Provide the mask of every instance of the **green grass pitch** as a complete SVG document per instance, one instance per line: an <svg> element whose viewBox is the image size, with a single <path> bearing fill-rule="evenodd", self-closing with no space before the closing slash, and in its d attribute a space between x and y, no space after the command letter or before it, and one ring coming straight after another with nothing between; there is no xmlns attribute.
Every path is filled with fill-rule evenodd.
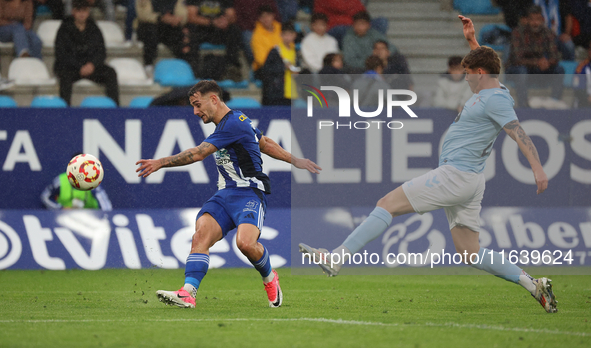
<svg viewBox="0 0 591 348"><path fill-rule="evenodd" d="M0 271L0 347L318 347L510 347L591 347L591 276L552 276L554 287L558 299L559 313L549 314L522 288L492 276L427 276L423 275L377 276L295 276L287 269L278 269L285 298L283 306L277 309L269 308L260 278L254 269L215 269L209 271L198 293L197 309L181 309L159 303L154 292L159 289L175 290L183 283L183 270L147 269L143 270L59 271Z"/></svg>

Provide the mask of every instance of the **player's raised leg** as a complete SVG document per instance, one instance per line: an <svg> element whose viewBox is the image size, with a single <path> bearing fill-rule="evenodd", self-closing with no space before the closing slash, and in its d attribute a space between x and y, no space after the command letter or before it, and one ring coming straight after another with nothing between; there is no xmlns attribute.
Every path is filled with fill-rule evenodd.
<svg viewBox="0 0 591 348"><path fill-rule="evenodd" d="M177 291L172 291L158 290L157 295L160 301L170 305L175 305L184 308L194 308L196 303L195 299L198 288L209 267L209 249L218 241L223 238L222 229L216 220L208 213L205 213L196 220L196 230L192 240L191 252L187 259L185 271L185 283L183 287Z"/></svg>
<svg viewBox="0 0 591 348"><path fill-rule="evenodd" d="M260 231L258 227L249 223L243 223L238 226L236 241L237 246L240 250L249 260L255 268L261 274L269 302L269 306L274 308L282 306L283 295L279 283L279 278L275 270L272 269L268 251L262 244L258 242Z"/></svg>
<svg viewBox="0 0 591 348"><path fill-rule="evenodd" d="M392 222L393 217L414 212L413 208L401 186L390 192L379 200L376 206L367 219L362 222L346 239L343 243L331 252L345 256L340 258L333 263L330 257L330 253L325 249L319 249L313 248L303 243L299 244L300 251L313 259L314 263L318 264L328 276L336 276L340 270L341 266L347 261L351 254L359 251L368 243L382 234Z"/></svg>
<svg viewBox="0 0 591 348"><path fill-rule="evenodd" d="M548 313L552 313L557 312L556 304L556 300L552 290L551 280L545 278L534 279L526 272L516 265L511 263L498 252L488 249L480 247L479 242L479 234L466 226L456 225L451 229L452 237L457 253L467 255L464 262L477 269L482 270L506 280L520 285L530 292L533 297L540 303ZM471 254L479 254L477 258Z"/></svg>

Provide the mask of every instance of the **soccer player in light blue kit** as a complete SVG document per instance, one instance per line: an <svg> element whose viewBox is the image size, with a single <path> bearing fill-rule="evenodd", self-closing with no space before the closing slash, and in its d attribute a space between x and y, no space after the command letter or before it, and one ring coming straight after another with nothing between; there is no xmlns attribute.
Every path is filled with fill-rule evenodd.
<svg viewBox="0 0 591 348"><path fill-rule="evenodd" d="M195 298L197 290L209 267L209 249L218 241L225 237L229 231L237 228L236 243L241 252L247 257L262 276L270 307L281 307L283 296L276 271L272 269L268 251L258 240L263 224L267 204L266 195L270 193L270 184L268 176L262 172L261 152L274 158L293 164L296 168L305 169L317 174L321 168L308 159L300 159L293 156L271 139L263 135L242 112L229 109L221 99L222 91L215 81L202 80L189 90L189 100L194 109L194 114L200 117L206 124L212 122L216 124L215 131L197 147L186 150L176 155L159 159L141 160L137 162L139 175L145 177L163 167L187 165L204 159L214 153L219 175L217 193L204 204L197 217L195 234L192 239L191 254L187 257L184 286L178 291L157 290L157 295L161 302L185 308L194 308L196 304Z"/></svg>
<svg viewBox="0 0 591 348"><path fill-rule="evenodd" d="M470 264L470 254L478 254L483 263L476 263L471 266L524 286L549 314L556 312L556 301L549 278L534 279L519 267L512 264L497 252L479 247L480 213L485 184L483 172L486 160L499 133L503 130L515 141L531 165L537 186L537 193L541 194L547 188L548 182L535 147L520 125L513 108L514 102L509 92L498 80L501 64L500 59L492 48L478 46L472 21L468 18L459 16L463 23L464 34L472 51L463 59L462 64L466 72L466 79L474 94L466 103L450 127L444 141L438 168L405 183L381 198L367 219L351 233L343 243L331 252L345 256L337 263L332 263L330 253L325 249L317 249L300 243L300 251L317 262L328 276L335 276L352 253L356 253L386 230L394 217L415 212L421 214L441 208L445 210L456 251L464 256L464 263Z"/></svg>

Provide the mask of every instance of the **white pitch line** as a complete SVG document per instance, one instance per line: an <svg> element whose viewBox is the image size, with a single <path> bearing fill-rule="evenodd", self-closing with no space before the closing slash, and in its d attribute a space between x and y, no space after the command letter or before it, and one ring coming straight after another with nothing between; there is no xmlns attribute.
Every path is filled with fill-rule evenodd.
<svg viewBox="0 0 591 348"><path fill-rule="evenodd" d="M450 322L441 324L428 322L427 323L407 324L390 323L359 321L338 319L316 318L224 318L215 319L213 318L192 318L190 319L153 319L135 320L123 319L119 320L109 319L86 319L76 320L70 319L6 320L0 320L0 323L77 323L100 322L139 322L143 321L154 322L232 322L265 321L288 322L295 322L299 321L349 325L375 326L392 327L405 327L409 326L418 327L450 327L464 329L475 329L499 331L507 331L544 334L589 337L591 333L541 329L508 327L491 325L469 324L461 324Z"/></svg>

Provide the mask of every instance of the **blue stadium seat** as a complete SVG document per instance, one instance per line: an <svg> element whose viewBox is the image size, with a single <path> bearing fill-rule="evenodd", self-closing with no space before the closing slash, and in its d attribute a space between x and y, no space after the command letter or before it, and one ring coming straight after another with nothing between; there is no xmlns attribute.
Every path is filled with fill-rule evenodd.
<svg viewBox="0 0 591 348"><path fill-rule="evenodd" d="M130 108L147 108L153 100L155 98L151 96L139 96L132 99L129 105Z"/></svg>
<svg viewBox="0 0 591 348"><path fill-rule="evenodd" d="M237 98L232 98L226 105L230 108L236 109L241 108L260 108L261 104L256 100L252 98L246 97L239 97Z"/></svg>
<svg viewBox="0 0 591 348"><path fill-rule="evenodd" d="M560 61L558 65L562 66L565 71L564 80L563 78L563 83L565 87L573 87L573 74L575 74L576 69L579 63L576 61Z"/></svg>
<svg viewBox="0 0 591 348"><path fill-rule="evenodd" d="M293 101L292 104L294 108L307 108L307 102L301 99L297 99Z"/></svg>
<svg viewBox="0 0 591 348"><path fill-rule="evenodd" d="M455 9L459 11L464 15L468 14L491 15L495 15L501 12L500 8L493 6L490 0L454 0L453 4Z"/></svg>
<svg viewBox="0 0 591 348"><path fill-rule="evenodd" d="M249 84L248 80L244 80L239 82L235 82L232 80L224 80L222 81L218 81L218 84L221 88L226 89L244 89L248 88Z"/></svg>
<svg viewBox="0 0 591 348"><path fill-rule="evenodd" d="M480 29L478 41L480 44L488 46L492 48L497 51L504 51L506 44L510 44L510 38L512 30L511 28L504 24L487 24Z"/></svg>
<svg viewBox="0 0 591 348"><path fill-rule="evenodd" d="M110 98L105 96L91 96L84 98L80 105L80 107L91 108L116 108L117 106L115 102Z"/></svg>
<svg viewBox="0 0 591 348"><path fill-rule="evenodd" d="M190 86L198 82L194 75L190 65L186 61L179 59L163 59L156 64L154 72L154 81L163 86L182 87Z"/></svg>
<svg viewBox="0 0 591 348"><path fill-rule="evenodd" d="M223 45L217 45L206 42L204 43L203 43L199 46L200 50L204 51L215 50L225 50L227 46Z"/></svg>
<svg viewBox="0 0 591 348"><path fill-rule="evenodd" d="M46 95L42 95L40 96L35 96L31 102L30 107L45 108L64 108L68 107L67 103L63 99L58 96Z"/></svg>
<svg viewBox="0 0 591 348"><path fill-rule="evenodd" d="M17 103L16 102L12 97L4 95L0 95L0 106L1 108L14 107L18 107Z"/></svg>

